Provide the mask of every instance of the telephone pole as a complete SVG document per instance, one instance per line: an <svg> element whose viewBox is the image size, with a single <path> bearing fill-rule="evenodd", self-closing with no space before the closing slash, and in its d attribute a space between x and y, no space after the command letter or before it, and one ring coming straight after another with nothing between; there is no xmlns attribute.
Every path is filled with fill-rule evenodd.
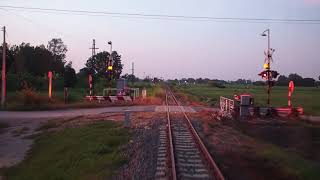
<svg viewBox="0 0 320 180"><path fill-rule="evenodd" d="M1 100L1 104L3 108L5 104L6 92L6 39L5 41L6 29L4 25L3 30L3 49L2 56L3 54L2 61L2 85Z"/></svg>
<svg viewBox="0 0 320 180"><path fill-rule="evenodd" d="M134 75L134 62L132 62L132 70L131 68L132 72L132 86L134 83L135 78Z"/></svg>
<svg viewBox="0 0 320 180"><path fill-rule="evenodd" d="M89 93L91 97L94 93L93 78L92 72L89 72L88 78L89 82L89 90L90 88ZM94 40L93 38L92 48L88 48L92 50L92 58L95 58L96 53L95 49L96 50L100 48L96 48L95 38Z"/></svg>
<svg viewBox="0 0 320 180"><path fill-rule="evenodd" d="M108 96L112 95L111 94L112 79L113 69L113 65L112 50L112 41L109 41L108 44L110 45L110 49L109 60L107 63L107 70L109 74L108 73L109 87Z"/></svg>
<svg viewBox="0 0 320 180"><path fill-rule="evenodd" d="M92 50L92 58L95 54L96 56L96 51L95 50L100 48L96 48L95 39L93 39L93 43L92 48L88 48Z"/></svg>

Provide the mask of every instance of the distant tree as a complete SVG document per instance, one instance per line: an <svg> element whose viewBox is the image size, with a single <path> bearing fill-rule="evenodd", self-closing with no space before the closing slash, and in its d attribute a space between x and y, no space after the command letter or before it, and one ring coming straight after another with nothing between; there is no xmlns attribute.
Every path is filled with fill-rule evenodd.
<svg viewBox="0 0 320 180"><path fill-rule="evenodd" d="M234 82L237 84L247 84L247 80L243 79L238 79L238 80Z"/></svg>
<svg viewBox="0 0 320 180"><path fill-rule="evenodd" d="M203 79L202 78L198 78L197 80L196 78L196 83L199 84L204 84L205 83Z"/></svg>
<svg viewBox="0 0 320 180"><path fill-rule="evenodd" d="M113 51L112 53L113 65L113 75L114 79L119 79L122 72L123 66L123 64L121 64L121 55L118 54L117 51Z"/></svg>
<svg viewBox="0 0 320 180"><path fill-rule="evenodd" d="M183 84L187 83L187 78L182 78L180 81L180 83L184 83Z"/></svg>
<svg viewBox="0 0 320 180"><path fill-rule="evenodd" d="M109 53L105 51L103 51L94 56L90 57L87 61L85 65L89 70L91 72L92 72L97 75L102 77L105 74L106 70L106 61L107 61L109 57Z"/></svg>
<svg viewBox="0 0 320 180"><path fill-rule="evenodd" d="M53 38L52 40L48 42L47 49L52 53L54 57L54 61L50 64L50 68L55 70L58 73L63 73L65 62L66 64L66 59L65 61L67 50L68 52L67 47L60 38Z"/></svg>
<svg viewBox="0 0 320 180"><path fill-rule="evenodd" d="M11 62L12 65L10 69L10 72L17 74L29 73L35 76L42 76L46 75L47 71L50 70L50 65L54 60L52 53L46 49L44 45L36 46L37 47L32 46L28 43L23 43L18 46L15 46L11 47L11 55L14 59L12 63ZM51 70L56 71L56 69L51 69Z"/></svg>
<svg viewBox="0 0 320 180"><path fill-rule="evenodd" d="M204 81L204 83L208 84L210 80L209 78L205 78Z"/></svg>
<svg viewBox="0 0 320 180"><path fill-rule="evenodd" d="M317 84L316 83L315 79L311 78L303 78L302 86L309 87L313 87Z"/></svg>
<svg viewBox="0 0 320 180"><path fill-rule="evenodd" d="M289 78L284 75L280 75L278 78L277 83L277 85L282 86L287 86L289 82Z"/></svg>
<svg viewBox="0 0 320 180"><path fill-rule="evenodd" d="M267 84L263 81L256 81L252 83L253 85L258 86L263 86Z"/></svg>
<svg viewBox="0 0 320 180"><path fill-rule="evenodd" d="M299 75L295 73L293 74L289 74L289 81L293 81L294 82L296 86L302 86L303 84L303 78Z"/></svg>
<svg viewBox="0 0 320 180"><path fill-rule="evenodd" d="M106 72L107 66L106 62L108 61L110 55L108 52L104 51L103 51L94 56L90 57L85 64L88 69L95 74L100 77L104 77ZM119 79L122 72L123 65L121 63L121 56L115 51L113 51L112 55L113 59L113 63L112 78L115 79Z"/></svg>
<svg viewBox="0 0 320 180"><path fill-rule="evenodd" d="M80 69L78 74L77 75L77 76L82 77L88 77L89 74L94 74L94 72L87 67L83 67L85 68Z"/></svg>
<svg viewBox="0 0 320 180"><path fill-rule="evenodd" d="M289 74L289 76L287 77L283 75L280 75L277 81L277 85L284 86L288 86L289 81L293 81L296 87L297 86L313 87L317 84L316 83L315 79L311 78L304 78L301 76L295 73L291 73L293 74Z"/></svg>
<svg viewBox="0 0 320 180"><path fill-rule="evenodd" d="M77 79L75 71L72 67L72 62L70 62L65 66L64 77L64 87L74 87L77 81Z"/></svg>
<svg viewBox="0 0 320 180"><path fill-rule="evenodd" d="M195 79L193 78L189 78L187 79L188 83L192 84L195 83Z"/></svg>
<svg viewBox="0 0 320 180"><path fill-rule="evenodd" d="M125 73L122 77L121 75L121 78L125 78L126 79L130 82L136 82L140 80L134 75L126 73L126 75Z"/></svg>

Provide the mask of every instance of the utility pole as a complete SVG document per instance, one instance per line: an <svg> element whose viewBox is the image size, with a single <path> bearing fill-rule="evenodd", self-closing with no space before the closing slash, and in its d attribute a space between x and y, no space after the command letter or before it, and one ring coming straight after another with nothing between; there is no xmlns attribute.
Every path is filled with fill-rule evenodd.
<svg viewBox="0 0 320 180"><path fill-rule="evenodd" d="M267 37L268 35L268 59L267 63L269 68L268 74L267 78L268 77L267 81L268 83L268 91L267 89L268 93L267 91L268 95L267 102L268 107L270 107L270 93L271 89L270 84L270 68L271 70L270 65L270 57L271 59L270 54L270 29L267 30L268 34Z"/></svg>
<svg viewBox="0 0 320 180"><path fill-rule="evenodd" d="M2 61L2 85L1 100L1 104L3 108L5 106L6 92L6 42L5 38L6 32L6 28L4 25L3 30L3 49L2 56L3 54Z"/></svg>
<svg viewBox="0 0 320 180"><path fill-rule="evenodd" d="M113 69L113 64L112 59L113 61L112 54L112 41L109 41L108 43L110 46L110 50L109 61L107 63L107 70L109 74L108 79L109 77L109 89L108 94L110 97L111 93L111 89L112 81L111 83L112 79Z"/></svg>
<svg viewBox="0 0 320 180"><path fill-rule="evenodd" d="M270 47L270 38L271 40L270 33L270 29L266 29L261 35L263 36L267 36L268 39L267 50L264 52L266 57L265 58L264 68L266 70L262 72L258 75L262 76L262 78L267 80L267 105L270 109L270 103L271 89L274 84L273 78L276 79L279 74L277 71L271 70L270 64L274 61L273 60L272 56L275 50L274 49Z"/></svg>
<svg viewBox="0 0 320 180"><path fill-rule="evenodd" d="M93 84L93 77L91 73L93 72L90 72L89 75L88 79L89 81L89 85L90 91L89 89L89 94L91 97L94 93L94 88L92 84ZM95 38L94 40L93 38L93 41L92 48L88 48L92 50L92 58L95 58L96 53L95 49L96 50L100 48L96 48Z"/></svg>
<svg viewBox="0 0 320 180"><path fill-rule="evenodd" d="M267 36L268 40L267 51L265 55L268 57L266 57L266 61L267 67L266 65L267 78L266 76L267 80L267 104L269 108L270 106L270 98L271 84L272 76L270 79L271 74L270 67L270 62L272 58L272 53L270 47L270 29L266 29L261 35L263 36ZM266 33L267 31L267 35Z"/></svg>
<svg viewBox="0 0 320 180"><path fill-rule="evenodd" d="M96 51L95 50L100 48L96 48L95 39L93 39L93 41L92 48L88 48L92 50L92 56L93 58L96 54Z"/></svg>
<svg viewBox="0 0 320 180"><path fill-rule="evenodd" d="M134 62L132 62L132 70L131 68L132 72L132 86L134 83L135 78L134 75Z"/></svg>

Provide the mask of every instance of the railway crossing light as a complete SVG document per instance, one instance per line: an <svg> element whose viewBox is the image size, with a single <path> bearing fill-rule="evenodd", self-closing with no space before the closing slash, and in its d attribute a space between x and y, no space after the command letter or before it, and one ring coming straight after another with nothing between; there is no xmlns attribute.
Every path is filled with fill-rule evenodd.
<svg viewBox="0 0 320 180"><path fill-rule="evenodd" d="M268 71L262 71L262 72L258 74L258 75L262 77L262 79L263 79L267 80L268 78Z"/></svg>
<svg viewBox="0 0 320 180"><path fill-rule="evenodd" d="M263 67L264 69L269 70L270 68L270 64L266 63L263 65Z"/></svg>
<svg viewBox="0 0 320 180"><path fill-rule="evenodd" d="M108 65L107 69L108 71L112 71L113 70L113 66L112 65Z"/></svg>

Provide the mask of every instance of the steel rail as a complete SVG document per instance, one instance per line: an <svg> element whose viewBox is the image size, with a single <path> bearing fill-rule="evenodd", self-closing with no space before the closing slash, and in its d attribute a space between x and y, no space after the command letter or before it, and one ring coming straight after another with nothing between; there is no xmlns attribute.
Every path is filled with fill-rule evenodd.
<svg viewBox="0 0 320 180"><path fill-rule="evenodd" d="M175 102L181 110L184 115L185 119L186 117L188 127L190 128L191 132L194 137L197 144L199 145L200 149L208 162L209 167L212 169L216 179L219 180L225 180L225 179L217 165L213 159L211 155L208 151L206 147L202 141L200 137L193 126L183 107L178 101L174 95L171 91L172 90L168 90L173 98Z"/></svg>
<svg viewBox="0 0 320 180"><path fill-rule="evenodd" d="M168 101L168 95L166 92L166 97L167 113L167 121L168 127L167 125L168 130L169 146L170 153L171 167L171 178L174 180L178 179L177 178L177 176L175 164L175 159L173 145L173 140L171 127L170 116L169 114L170 112Z"/></svg>

